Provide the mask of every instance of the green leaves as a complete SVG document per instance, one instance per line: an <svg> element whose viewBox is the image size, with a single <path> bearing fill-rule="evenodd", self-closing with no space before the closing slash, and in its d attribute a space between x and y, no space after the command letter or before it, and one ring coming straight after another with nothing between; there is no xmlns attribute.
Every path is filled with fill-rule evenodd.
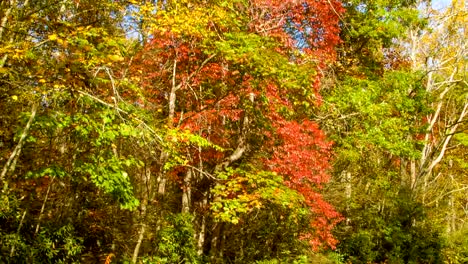
<svg viewBox="0 0 468 264"><path fill-rule="evenodd" d="M157 235L157 239L155 244L158 253L157 256L148 258L148 263L177 263L187 261L194 264L200 263L200 258L196 251L194 236L195 230L192 222L194 217L189 214L175 214L165 218L162 230ZM147 263L144 260L143 263Z"/></svg>
<svg viewBox="0 0 468 264"><path fill-rule="evenodd" d="M235 224L239 223L242 216L253 211L259 210L269 205L273 205L292 210L300 215L299 211L304 198L297 192L287 187L283 181L282 177L273 172L261 171L250 171L254 168L247 168L228 169L224 172L220 172L217 176L221 181L211 190L216 197L211 206L216 220Z"/></svg>
<svg viewBox="0 0 468 264"><path fill-rule="evenodd" d="M417 158L419 154L420 144L416 138L420 134L424 132L425 125L422 120L429 110L426 106L428 99L418 80L418 75L404 72L388 72L380 79L374 80L362 80L354 78L349 78L341 84L337 88L327 100L329 104L323 106L334 114L338 122L329 124L341 130L346 134L336 134L333 139L348 146L361 146L371 143L377 147L394 155ZM351 139L354 143L344 143Z"/></svg>
<svg viewBox="0 0 468 264"><path fill-rule="evenodd" d="M121 208L133 210L139 205L139 201L133 196L133 190L128 173L125 170L125 165L135 163L136 163L133 159L119 160L115 157L111 157L107 159L101 157L96 159L91 163L84 163L78 166L75 170L77 172L85 175L89 175L92 182L99 188L112 195L120 204Z"/></svg>
<svg viewBox="0 0 468 264"><path fill-rule="evenodd" d="M222 152L225 150L221 147L214 144L205 138L199 135L194 134L189 130L172 129L168 129L164 132L166 133L164 137L165 141L162 145L168 155L168 161L164 165L164 170L168 171L178 166L183 165L181 166L187 165L190 161L187 156L186 150L192 147L196 147L196 149L211 149L215 151Z"/></svg>

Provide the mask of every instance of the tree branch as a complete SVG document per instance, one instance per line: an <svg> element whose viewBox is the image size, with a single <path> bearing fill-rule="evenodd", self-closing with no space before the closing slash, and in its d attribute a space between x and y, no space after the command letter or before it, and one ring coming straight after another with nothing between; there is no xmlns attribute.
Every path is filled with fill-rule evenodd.
<svg viewBox="0 0 468 264"><path fill-rule="evenodd" d="M37 104L33 104L31 112L31 115L22 133L17 145L7 161L4 166L1 174L0 175L0 181L2 181L8 171L13 172L15 168L16 162L17 157L20 155L23 144L26 137L37 112ZM14 161L12 166L10 168L10 164Z"/></svg>

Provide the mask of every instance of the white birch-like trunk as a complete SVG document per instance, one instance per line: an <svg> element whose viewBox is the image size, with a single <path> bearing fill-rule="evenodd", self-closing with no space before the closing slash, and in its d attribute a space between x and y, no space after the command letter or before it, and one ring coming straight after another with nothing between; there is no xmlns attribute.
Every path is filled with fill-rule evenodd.
<svg viewBox="0 0 468 264"><path fill-rule="evenodd" d="M148 203L153 198L152 195L153 191L152 184L151 172L150 167L146 167L144 171L143 176L141 181L142 183L141 194L142 200L140 206L140 217L137 216L138 221L141 223L139 231L138 239L133 251L132 259L132 263L136 263L142 243L143 243L147 227L146 223L146 219Z"/></svg>
<svg viewBox="0 0 468 264"><path fill-rule="evenodd" d="M183 192L182 197L182 213L188 213L190 212L191 196L191 188L192 174L192 170L190 169L188 169L185 177L184 180Z"/></svg>
<svg viewBox="0 0 468 264"><path fill-rule="evenodd" d="M203 253L203 248L205 243L206 225L206 217L204 213L201 217L201 222L200 229L198 233L197 244L197 252L200 257ZM208 202L207 196L205 193L205 195L202 202L202 208L204 208L206 207Z"/></svg>

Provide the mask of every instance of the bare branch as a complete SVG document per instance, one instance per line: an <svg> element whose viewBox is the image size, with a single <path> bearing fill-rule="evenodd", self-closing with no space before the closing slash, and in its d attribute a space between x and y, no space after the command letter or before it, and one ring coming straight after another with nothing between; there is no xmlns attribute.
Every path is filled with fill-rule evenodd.
<svg viewBox="0 0 468 264"><path fill-rule="evenodd" d="M130 113L120 108L116 105L114 104L110 104L98 98L83 91L78 90L78 94L79 93L88 97L104 105L114 109L119 112L130 116ZM134 116L130 117L132 118L138 122L140 123L138 124L143 126L155 136L160 140L159 141L163 142L163 139L149 126L142 120L136 117L132 117Z"/></svg>

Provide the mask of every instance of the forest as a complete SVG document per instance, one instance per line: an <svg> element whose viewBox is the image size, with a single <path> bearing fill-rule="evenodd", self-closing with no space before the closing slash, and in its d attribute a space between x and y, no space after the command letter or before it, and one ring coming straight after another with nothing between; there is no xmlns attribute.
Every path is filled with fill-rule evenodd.
<svg viewBox="0 0 468 264"><path fill-rule="evenodd" d="M438 1L418 0L2 0L0 6L0 263L255 263L259 264L298 263L340 264L357 263L415 264L426 263L468 264L468 46L468 7L465 0Z"/></svg>

